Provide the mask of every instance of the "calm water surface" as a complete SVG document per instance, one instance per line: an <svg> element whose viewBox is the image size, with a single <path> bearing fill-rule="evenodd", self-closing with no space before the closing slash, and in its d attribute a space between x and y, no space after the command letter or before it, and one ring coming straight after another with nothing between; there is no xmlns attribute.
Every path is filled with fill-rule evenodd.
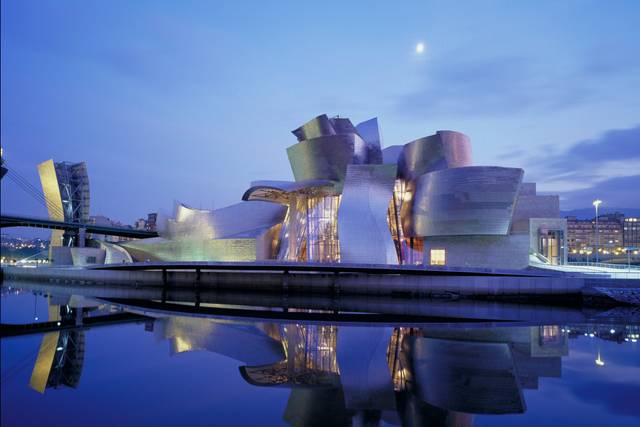
<svg viewBox="0 0 640 427"><path fill-rule="evenodd" d="M475 324L334 324L330 322L255 320L178 315L146 311L147 319L131 322L9 337L1 340L1 426L101 426L178 425L201 426L322 426L326 425L479 426L491 425L640 426L640 348L635 337L640 328L626 324L569 324L492 326ZM17 292L4 286L2 298L2 323L22 324L52 320L67 324L121 313L124 308L78 296L44 296L25 291Z"/></svg>

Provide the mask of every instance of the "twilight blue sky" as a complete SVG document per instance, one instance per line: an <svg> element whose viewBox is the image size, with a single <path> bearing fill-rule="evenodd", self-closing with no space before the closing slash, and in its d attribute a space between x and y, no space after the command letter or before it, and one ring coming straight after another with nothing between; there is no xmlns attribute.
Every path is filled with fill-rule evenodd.
<svg viewBox="0 0 640 427"><path fill-rule="evenodd" d="M154 210L171 212L174 199L202 209L236 203L253 179L292 179L285 149L296 141L289 131L320 113L350 117L355 122L378 116L385 146L405 143L440 129L456 129L472 137L474 164L524 167L527 179L539 182L539 190L562 194L562 209L587 207L596 195L608 205L640 209L640 1L580 1L360 2L132 1L2 0L1 35L1 138L8 164L39 187L35 164L47 159L87 162L92 186L92 212L130 223ZM45 216L45 210L5 178L2 183L2 212ZM418 57L413 50L417 41L426 43L426 53Z"/></svg>

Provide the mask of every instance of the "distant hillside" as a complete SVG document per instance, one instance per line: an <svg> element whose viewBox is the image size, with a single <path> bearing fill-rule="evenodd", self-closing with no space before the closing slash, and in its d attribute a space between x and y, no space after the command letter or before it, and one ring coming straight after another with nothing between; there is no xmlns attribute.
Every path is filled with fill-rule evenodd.
<svg viewBox="0 0 640 427"><path fill-rule="evenodd" d="M584 208L565 211L560 211L561 217L570 216L574 216L580 219L589 219L594 218L595 214L595 208L591 207L592 208ZM625 214L625 216L631 216L640 217L640 209L634 208L604 208L602 206L599 210L599 214L607 214L616 212L620 212Z"/></svg>

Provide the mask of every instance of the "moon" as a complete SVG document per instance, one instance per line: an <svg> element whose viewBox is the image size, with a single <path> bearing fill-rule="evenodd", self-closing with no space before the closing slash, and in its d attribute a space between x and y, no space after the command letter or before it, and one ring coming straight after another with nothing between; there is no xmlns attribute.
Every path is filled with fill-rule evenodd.
<svg viewBox="0 0 640 427"><path fill-rule="evenodd" d="M415 48L415 52L418 54L423 54L425 50L425 44L421 42L420 42L416 44Z"/></svg>

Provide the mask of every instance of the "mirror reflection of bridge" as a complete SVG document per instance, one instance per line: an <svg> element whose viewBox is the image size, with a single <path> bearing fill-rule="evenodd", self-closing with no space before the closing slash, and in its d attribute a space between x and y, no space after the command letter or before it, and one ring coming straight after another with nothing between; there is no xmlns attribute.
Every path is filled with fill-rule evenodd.
<svg viewBox="0 0 640 427"><path fill-rule="evenodd" d="M44 322L22 325L3 325L2 336L20 335L44 332L30 379L29 386L40 393L44 393L46 389L66 387L77 388L83 370L85 351L85 328L90 327L142 321L144 317L115 310L110 306L89 301L83 298L75 297L48 297L47 299L48 307L48 322Z"/></svg>

